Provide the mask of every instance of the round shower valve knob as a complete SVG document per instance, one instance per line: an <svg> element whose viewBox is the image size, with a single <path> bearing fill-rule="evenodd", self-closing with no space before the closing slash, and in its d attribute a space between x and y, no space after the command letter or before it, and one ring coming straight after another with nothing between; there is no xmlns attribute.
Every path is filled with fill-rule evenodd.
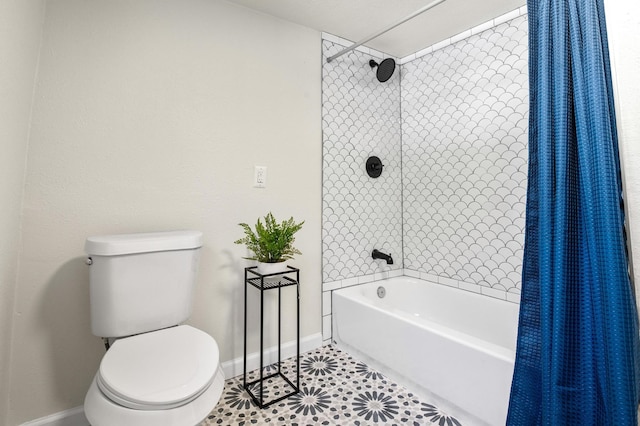
<svg viewBox="0 0 640 426"><path fill-rule="evenodd" d="M377 178L381 175L384 165L382 164L380 159L376 156L372 156L367 159L366 165L366 169L369 176L373 178Z"/></svg>

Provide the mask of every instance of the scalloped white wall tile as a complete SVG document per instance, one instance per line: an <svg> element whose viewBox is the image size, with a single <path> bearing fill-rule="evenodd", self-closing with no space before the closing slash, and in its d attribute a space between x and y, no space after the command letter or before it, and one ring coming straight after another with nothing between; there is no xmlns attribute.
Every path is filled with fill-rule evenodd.
<svg viewBox="0 0 640 426"><path fill-rule="evenodd" d="M520 17L471 36L403 65L401 90L403 130L402 137L404 193L404 267L444 278L471 283L503 292L520 287L524 235L527 169L528 95L527 45L527 16ZM485 291L497 298L498 292Z"/></svg>
<svg viewBox="0 0 640 426"><path fill-rule="evenodd" d="M369 66L370 55L357 51L352 51L339 59L323 65L323 283L357 277L372 280L375 273L402 268L401 165L400 75L397 69L389 81L381 83L377 80L375 70ZM384 166L382 175L377 180L368 176L365 167L366 159L372 155L379 156ZM374 248L391 253L395 260L395 265L388 265L380 260L372 260L371 253ZM323 40L323 51L325 58L339 52L344 46L328 40Z"/></svg>
<svg viewBox="0 0 640 426"><path fill-rule="evenodd" d="M386 271L397 271L404 266L406 272L479 293L485 287L483 294L501 298L519 293L523 243L527 163L528 99L527 40L527 15L474 31L427 48L405 59L388 83L379 83L368 64L371 57L362 52L353 51L323 66L323 280L327 283L349 279L372 280ZM382 176L374 180L367 176L364 165L370 154L379 156L385 166ZM372 248L392 252L396 265L390 266L370 258ZM323 40L323 54L328 57L345 47L337 39Z"/></svg>

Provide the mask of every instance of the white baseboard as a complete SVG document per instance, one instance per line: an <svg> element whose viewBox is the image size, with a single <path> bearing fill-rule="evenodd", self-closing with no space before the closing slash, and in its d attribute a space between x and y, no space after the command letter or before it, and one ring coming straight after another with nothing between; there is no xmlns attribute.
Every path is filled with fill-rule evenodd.
<svg viewBox="0 0 640 426"><path fill-rule="evenodd" d="M80 406L23 423L21 426L89 426L89 423L84 414L83 406ZM243 374L243 358L241 357L225 362L221 366L226 378L234 377ZM312 335L302 338L300 342L300 354L320 347L322 347L322 333L317 333ZM296 355L296 341L290 341L282 344L281 349L281 357L283 360ZM276 346L264 350L264 366L277 362L277 348ZM259 368L259 353L255 352L247 355L247 370L251 371Z"/></svg>
<svg viewBox="0 0 640 426"><path fill-rule="evenodd" d="M227 379L238 376L243 374L243 356L229 361L222 362L221 366ZM322 347L322 333L317 333L312 335L305 337L300 340L300 354L320 347ZM296 341L289 341L281 345L281 359L283 360L296 355ZM277 361L277 346L264 349L264 367ZM247 371L251 371L259 368L260 359L259 358L259 352L255 352L247 355Z"/></svg>
<svg viewBox="0 0 640 426"><path fill-rule="evenodd" d="M89 423L84 414L84 410L82 406L80 406L43 417L38 419L32 420L22 424L21 426L89 426Z"/></svg>

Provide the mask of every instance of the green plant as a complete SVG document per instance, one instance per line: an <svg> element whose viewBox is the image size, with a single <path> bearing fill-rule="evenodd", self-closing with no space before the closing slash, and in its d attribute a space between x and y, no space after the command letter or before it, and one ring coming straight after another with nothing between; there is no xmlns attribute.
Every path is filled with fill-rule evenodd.
<svg viewBox="0 0 640 426"><path fill-rule="evenodd" d="M294 234L301 229L304 221L296 224L293 217L279 224L275 219L270 211L264 218L264 225L259 218L255 226L255 233L248 224L244 223L239 224L243 229L246 236L233 242L236 244L244 244L254 253L254 257L247 257L244 259L255 260L266 263L276 263L291 259L297 254L302 253L292 245L295 240Z"/></svg>

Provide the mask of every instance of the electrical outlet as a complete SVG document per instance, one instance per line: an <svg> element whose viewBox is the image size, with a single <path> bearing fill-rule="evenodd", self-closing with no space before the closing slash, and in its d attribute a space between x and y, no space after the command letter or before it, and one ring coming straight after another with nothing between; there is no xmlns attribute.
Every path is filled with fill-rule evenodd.
<svg viewBox="0 0 640 426"><path fill-rule="evenodd" d="M255 166L254 169L254 187L261 188L265 188L266 186L267 171L267 167L265 166Z"/></svg>

